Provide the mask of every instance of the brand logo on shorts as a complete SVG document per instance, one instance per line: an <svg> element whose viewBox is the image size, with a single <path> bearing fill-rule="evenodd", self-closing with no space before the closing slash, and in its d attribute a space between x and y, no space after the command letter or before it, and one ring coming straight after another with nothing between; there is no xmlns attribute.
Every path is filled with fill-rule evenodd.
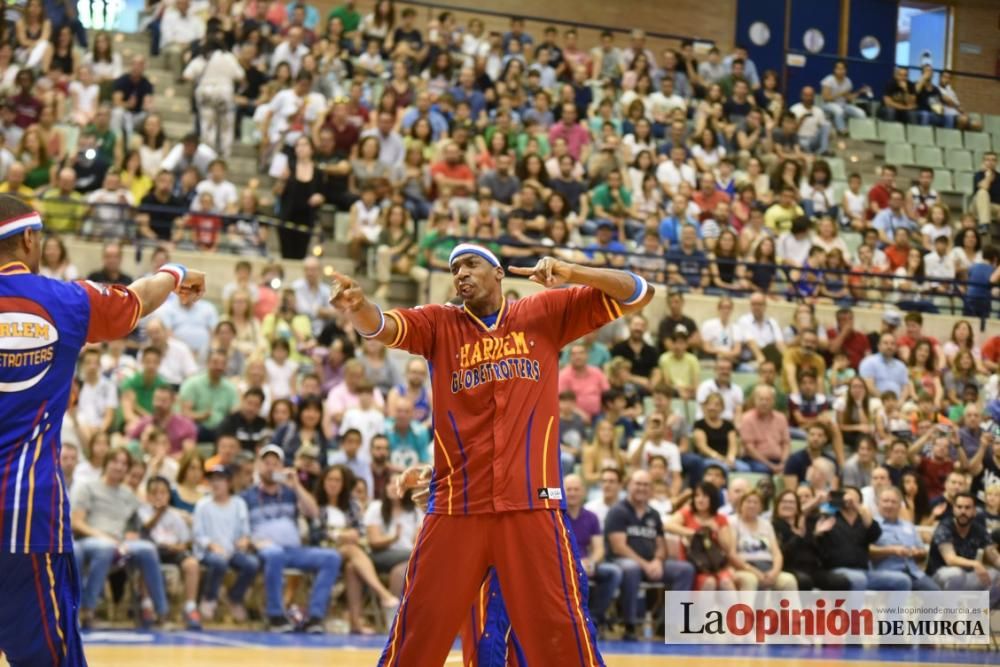
<svg viewBox="0 0 1000 667"><path fill-rule="evenodd" d="M563 496L561 487L556 487L554 488L538 488L538 500L561 500Z"/></svg>

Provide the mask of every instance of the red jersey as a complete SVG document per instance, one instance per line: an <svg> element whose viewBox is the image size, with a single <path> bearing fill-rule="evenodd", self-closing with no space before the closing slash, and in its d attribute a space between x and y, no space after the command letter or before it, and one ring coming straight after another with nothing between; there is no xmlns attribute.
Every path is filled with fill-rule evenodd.
<svg viewBox="0 0 1000 667"><path fill-rule="evenodd" d="M558 405L559 352L563 346L623 315L621 304L592 287L575 287L540 292L508 304L505 300L492 328L462 306L432 305L386 312L397 323L398 335L389 347L401 348L429 360L434 400L432 408L435 461L428 512L434 514L473 514L535 509L565 508L561 483Z"/></svg>
<svg viewBox="0 0 1000 667"><path fill-rule="evenodd" d="M187 227L193 231L194 240L200 249L205 250L213 249L217 244L218 239L222 226L221 219L217 216L204 213L200 213L190 215L187 222Z"/></svg>

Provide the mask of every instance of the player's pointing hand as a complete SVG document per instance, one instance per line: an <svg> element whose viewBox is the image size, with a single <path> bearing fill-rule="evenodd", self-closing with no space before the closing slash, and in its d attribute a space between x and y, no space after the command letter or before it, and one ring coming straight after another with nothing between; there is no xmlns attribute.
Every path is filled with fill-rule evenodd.
<svg viewBox="0 0 1000 667"><path fill-rule="evenodd" d="M508 272L514 275L529 277L530 280L547 288L558 287L568 282L572 273L572 265L551 257L545 257L538 261L533 268L521 267L509 267Z"/></svg>
<svg viewBox="0 0 1000 667"><path fill-rule="evenodd" d="M337 309L346 312L351 312L359 310L366 302L365 296L360 286L351 278L343 274L333 271L332 276L330 304Z"/></svg>
<svg viewBox="0 0 1000 667"><path fill-rule="evenodd" d="M183 281L178 287L177 291L181 301L185 305L189 305L200 299L204 295L206 284L206 277L203 272L191 269L187 269Z"/></svg>

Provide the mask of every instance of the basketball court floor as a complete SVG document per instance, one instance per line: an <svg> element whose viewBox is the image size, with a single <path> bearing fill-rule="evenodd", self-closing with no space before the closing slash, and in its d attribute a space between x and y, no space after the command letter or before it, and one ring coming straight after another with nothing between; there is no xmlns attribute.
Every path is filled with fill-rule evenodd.
<svg viewBox="0 0 1000 667"><path fill-rule="evenodd" d="M320 667L375 667L385 641L385 637L275 635L259 632L238 631L149 633L130 631L102 631L85 634L86 653L91 667L216 667L223 665L242 667ZM605 642L600 645L608 667L875 667L888 665L1000 665L1000 652L987 650L965 650L892 647L871 648L830 646L809 648L786 646L674 646L645 642ZM461 666L461 653L454 651L444 667ZM408 665L404 667L438 667L430 665ZM0 666L8 664L0 657Z"/></svg>

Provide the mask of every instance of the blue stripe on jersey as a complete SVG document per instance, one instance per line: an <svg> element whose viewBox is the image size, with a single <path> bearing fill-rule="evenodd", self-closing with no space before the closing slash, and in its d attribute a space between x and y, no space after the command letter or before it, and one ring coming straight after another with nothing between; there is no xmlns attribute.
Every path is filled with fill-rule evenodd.
<svg viewBox="0 0 1000 667"><path fill-rule="evenodd" d="M530 446L534 412L534 408L530 414L528 419L526 433L526 453L525 457L526 479L526 487L529 509L533 509L533 495L531 485L531 469Z"/></svg>
<svg viewBox="0 0 1000 667"><path fill-rule="evenodd" d="M449 409L448 414L463 461L462 473L463 477L463 512L466 516L468 512L468 458L461 439L453 413Z"/></svg>
<svg viewBox="0 0 1000 667"><path fill-rule="evenodd" d="M561 544L558 527L558 520L556 517L556 512L550 512L553 521L554 541L557 553L557 559L559 564L563 591L568 613L573 627L577 646L580 665L585 665L583 651L573 605L571 602L566 577L566 566L572 568L574 564L564 564Z"/></svg>
<svg viewBox="0 0 1000 667"><path fill-rule="evenodd" d="M431 416L431 432L432 472L429 489L429 499L428 503L427 514L433 514L435 510L436 504L435 499L437 487L437 480L436 478L437 466L435 462L437 448L435 440L436 434L436 425L433 410L428 406ZM433 384L433 365L428 360L428 377Z"/></svg>

